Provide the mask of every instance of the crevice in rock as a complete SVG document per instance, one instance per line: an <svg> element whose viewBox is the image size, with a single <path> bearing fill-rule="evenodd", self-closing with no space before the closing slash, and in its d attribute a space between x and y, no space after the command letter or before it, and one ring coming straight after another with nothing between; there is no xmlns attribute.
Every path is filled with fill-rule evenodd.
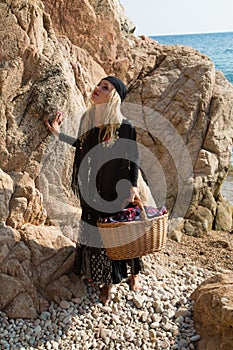
<svg viewBox="0 0 233 350"><path fill-rule="evenodd" d="M204 147L204 145L206 140L206 136L207 136L209 131L211 118L211 112L214 101L214 97L212 96L209 102L208 108L206 112L205 111L205 115L207 123L206 127L204 131L202 139L203 141L201 147L199 148L210 152L213 153L213 151L209 149L206 148L208 147ZM203 112L203 110L199 109L199 112Z"/></svg>

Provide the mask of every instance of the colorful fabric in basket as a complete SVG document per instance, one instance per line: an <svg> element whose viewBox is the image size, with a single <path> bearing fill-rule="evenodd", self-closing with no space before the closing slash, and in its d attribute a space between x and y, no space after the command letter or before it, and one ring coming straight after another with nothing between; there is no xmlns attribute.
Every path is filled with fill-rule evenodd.
<svg viewBox="0 0 233 350"><path fill-rule="evenodd" d="M147 215L147 217L148 219L164 215L165 214L167 214L167 210L164 206L156 208L151 206L144 206L145 211Z"/></svg>
<svg viewBox="0 0 233 350"><path fill-rule="evenodd" d="M102 223L106 223L123 222L137 221L141 220L140 210L139 206L135 206L130 208L126 208L122 210L116 214L115 215L103 218L99 221ZM144 209L147 215L148 219L149 219L163 215L167 213L167 209L164 207L165 206L156 208L151 206L144 206Z"/></svg>

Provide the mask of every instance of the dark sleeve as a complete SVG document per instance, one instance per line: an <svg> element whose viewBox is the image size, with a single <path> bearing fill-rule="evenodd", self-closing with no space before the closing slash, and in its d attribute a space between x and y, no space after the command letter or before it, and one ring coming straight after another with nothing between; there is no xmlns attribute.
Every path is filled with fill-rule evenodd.
<svg viewBox="0 0 233 350"><path fill-rule="evenodd" d="M134 128L131 124L131 135L130 139L135 141L136 142L130 143L130 159L133 161L130 161L130 174L129 172L130 177L130 181L132 185L132 186L137 187L138 174L139 168L139 156L137 144L136 139L136 133L135 126Z"/></svg>
<svg viewBox="0 0 233 350"><path fill-rule="evenodd" d="M59 140L69 144L70 145L74 147L77 147L78 141L76 138L70 136L63 133L60 133L59 136Z"/></svg>
<svg viewBox="0 0 233 350"><path fill-rule="evenodd" d="M79 148L80 148L80 141L79 137L77 138L67 135L61 132L59 135L59 140L68 144L74 147ZM80 131L82 127L83 123L86 113L84 113L81 118L80 121L79 130L78 135L80 135Z"/></svg>

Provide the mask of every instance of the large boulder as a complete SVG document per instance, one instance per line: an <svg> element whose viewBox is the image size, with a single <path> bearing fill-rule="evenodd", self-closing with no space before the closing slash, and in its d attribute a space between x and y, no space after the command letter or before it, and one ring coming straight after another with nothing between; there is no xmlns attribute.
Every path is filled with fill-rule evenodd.
<svg viewBox="0 0 233 350"><path fill-rule="evenodd" d="M7 1L1 3L2 28L1 32L4 49L1 53L1 72L0 87L2 92L1 109L1 151L4 156L0 161L0 165L5 172L15 171L28 173L35 180L46 162L51 163L51 173L58 175L60 181L56 182L66 190L66 196L70 196L70 177L73 152L67 147L48 137L43 121L54 116L57 110L65 112L66 120L63 131L76 136L80 117L87 102L91 90L98 80L106 74L116 74L126 82L129 87L129 92L125 107L126 115L133 120L138 130L138 140L143 146L142 165L157 203L165 203L176 226L177 219L185 217L182 231L188 234L200 235L215 227L215 211L202 209L216 206L222 183L227 175L232 147L232 114L233 87L220 72L216 72L215 67L208 57L189 47L179 46L164 46L144 36L136 37L121 24L126 22L130 25L119 2L110 0L99 3L77 0L71 4L58 1L55 6L51 0L26 2L22 0L14 0L9 8ZM25 203L16 199L16 207L24 209ZM144 156L145 150L152 152ZM7 27L7 41L4 35Z"/></svg>
<svg viewBox="0 0 233 350"><path fill-rule="evenodd" d="M0 309L5 311L11 318L36 318L38 314L49 307L48 301L54 301L58 303L63 300L86 296L84 286L78 278L72 272L74 260L75 248L74 243L64 236L59 229L54 227L36 226L27 223L20 231L15 230L8 226L0 229L0 296ZM53 288L57 283L60 288Z"/></svg>
<svg viewBox="0 0 233 350"><path fill-rule="evenodd" d="M232 124L233 118L232 114L233 92L232 86L224 77L222 73L216 72L212 62L205 56L194 50L180 46L169 46L162 49L158 44L154 49L154 56L158 61L148 73L144 72L130 88L130 93L127 100L128 104L126 108L128 115L138 127L138 139L153 154L149 157L141 157L141 163L149 177L150 185L157 202L164 203L164 197L166 192L166 203L173 217L185 217L183 224L183 232L190 235L200 236L211 229L215 229L215 216L221 185L226 177L229 166L232 149L232 141L233 133ZM230 212L228 221L232 222Z"/></svg>
<svg viewBox="0 0 233 350"><path fill-rule="evenodd" d="M197 333L201 335L201 339L198 343L198 350L229 350L232 348L233 340L233 334L232 330L233 326L233 273L223 274L216 275L208 279L199 286L193 293L192 297L195 301L194 308L194 314L195 326Z"/></svg>
<svg viewBox="0 0 233 350"><path fill-rule="evenodd" d="M233 227L233 206L220 194L217 201L217 208L215 220L215 229L219 231L232 231Z"/></svg>

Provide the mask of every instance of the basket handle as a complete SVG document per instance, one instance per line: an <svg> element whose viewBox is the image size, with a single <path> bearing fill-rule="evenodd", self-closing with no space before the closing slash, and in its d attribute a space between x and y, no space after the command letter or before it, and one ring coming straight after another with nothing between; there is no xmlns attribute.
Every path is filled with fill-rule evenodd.
<svg viewBox="0 0 233 350"><path fill-rule="evenodd" d="M139 206L139 207L141 211L141 215L143 220L146 221L147 221L147 215L145 211L144 207L141 201L137 199L135 199L133 203Z"/></svg>

